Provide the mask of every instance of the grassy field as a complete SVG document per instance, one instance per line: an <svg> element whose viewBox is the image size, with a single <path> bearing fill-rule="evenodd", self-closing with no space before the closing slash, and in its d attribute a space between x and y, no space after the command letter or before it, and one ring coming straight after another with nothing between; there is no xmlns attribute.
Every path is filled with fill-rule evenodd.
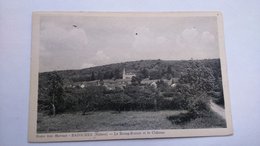
<svg viewBox="0 0 260 146"><path fill-rule="evenodd" d="M107 131L134 130L140 130L163 129L176 129L199 128L223 127L223 123L225 126L225 121L218 118L220 117L215 116L203 119L196 119L187 123L180 125L174 124L166 118L169 116L179 115L181 113L185 113L185 111L172 111L168 110L166 111L125 111L120 113L112 111L104 111L100 112L100 111L89 113L86 115L81 115L81 113L69 113L57 115L54 117L46 115L39 113L38 118L37 131L40 133L63 132L84 132ZM211 119L215 117L217 119Z"/></svg>
<svg viewBox="0 0 260 146"><path fill-rule="evenodd" d="M157 112L149 111L145 112L141 111L127 111L119 113L114 111L101 111L103 112L97 111L99 112L93 112L86 115L81 115L81 113L65 114L56 115L54 118L50 116L41 114L38 115L38 121L37 128L38 132L42 133L47 132L77 132L82 131L86 132L91 131L107 131L128 130L135 130L158 129L167 129L178 128L172 124L166 117L172 115L177 115L183 111L155 111Z"/></svg>

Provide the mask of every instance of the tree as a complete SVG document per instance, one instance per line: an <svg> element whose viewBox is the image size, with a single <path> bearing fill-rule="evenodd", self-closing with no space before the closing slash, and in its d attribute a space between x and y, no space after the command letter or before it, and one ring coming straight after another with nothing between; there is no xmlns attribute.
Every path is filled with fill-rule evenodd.
<svg viewBox="0 0 260 146"><path fill-rule="evenodd" d="M156 111L158 110L158 100L161 98L159 94L160 91L159 90L154 88L155 87L149 86L148 87L149 93L150 93L149 97L153 100L153 110Z"/></svg>
<svg viewBox="0 0 260 146"><path fill-rule="evenodd" d="M132 85L140 85L141 83L141 78L134 76L133 76L131 80Z"/></svg>
<svg viewBox="0 0 260 146"><path fill-rule="evenodd" d="M148 78L149 76L149 71L145 68L144 68L141 70L142 78Z"/></svg>
<svg viewBox="0 0 260 146"><path fill-rule="evenodd" d="M105 88L101 86L88 86L88 87L78 93L80 106L82 111L82 115L85 115L86 112L96 110L94 109L98 108L99 100L103 95Z"/></svg>
<svg viewBox="0 0 260 146"><path fill-rule="evenodd" d="M108 71L107 70L104 74L104 79L110 79L110 72Z"/></svg>
<svg viewBox="0 0 260 146"><path fill-rule="evenodd" d="M168 66L167 68L166 75L167 79L171 79L173 76L173 72L171 66Z"/></svg>
<svg viewBox="0 0 260 146"><path fill-rule="evenodd" d="M95 76L94 72L92 70L91 77L91 81L94 81L96 79Z"/></svg>
<svg viewBox="0 0 260 146"><path fill-rule="evenodd" d="M52 113L55 117L56 113L63 112L65 107L64 102L63 96L64 94L63 83L63 79L59 76L57 72L53 72L48 75L48 93L49 99L48 101L51 107L50 113Z"/></svg>
<svg viewBox="0 0 260 146"><path fill-rule="evenodd" d="M110 79L114 78L114 74L111 70L109 77L109 79Z"/></svg>
<svg viewBox="0 0 260 146"><path fill-rule="evenodd" d="M102 87L104 84L104 80L102 79L101 78L99 82Z"/></svg>
<svg viewBox="0 0 260 146"><path fill-rule="evenodd" d="M160 70L151 70L149 73L151 81L152 80L157 79L161 79L162 77L162 71Z"/></svg>
<svg viewBox="0 0 260 146"><path fill-rule="evenodd" d="M131 97L130 97L127 95L121 92L119 93L114 93L112 98L111 99L112 104L113 102L114 108L120 113L123 109L124 111L126 110L126 106L131 102Z"/></svg>
<svg viewBox="0 0 260 146"><path fill-rule="evenodd" d="M130 109L139 110L150 110L152 109L156 111L159 107L159 100L160 98L157 89L156 89L151 86L147 85L143 87L131 85L127 85L123 93L131 98L131 102L129 102L131 106L130 105Z"/></svg>
<svg viewBox="0 0 260 146"><path fill-rule="evenodd" d="M187 70L187 74L181 76L180 80L179 81L180 85L178 85L178 92L180 92L182 96L186 99L185 103L190 114L195 117L202 116L204 116L209 110L209 101L210 99L208 93L213 90L215 78L214 78L212 70L204 65L200 62L191 60Z"/></svg>
<svg viewBox="0 0 260 146"><path fill-rule="evenodd" d="M103 80L104 76L99 70L97 74L97 79L99 80Z"/></svg>
<svg viewBox="0 0 260 146"><path fill-rule="evenodd" d="M115 68L114 75L115 80L116 79L120 79L121 78L120 71L118 68L116 70Z"/></svg>
<svg viewBox="0 0 260 146"><path fill-rule="evenodd" d="M161 79L156 82L158 90L162 92L166 92L168 90L169 86L167 83L166 83Z"/></svg>
<svg viewBox="0 0 260 146"><path fill-rule="evenodd" d="M173 73L172 72L171 66L168 66L167 69L167 73L169 74Z"/></svg>

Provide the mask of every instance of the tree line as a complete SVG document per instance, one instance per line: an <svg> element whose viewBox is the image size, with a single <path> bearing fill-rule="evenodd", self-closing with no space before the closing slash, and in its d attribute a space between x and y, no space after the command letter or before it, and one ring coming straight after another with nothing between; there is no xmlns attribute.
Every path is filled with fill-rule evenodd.
<svg viewBox="0 0 260 146"><path fill-rule="evenodd" d="M103 86L91 86L84 88L64 88L64 79L56 72L49 73L46 79L48 84L39 84L39 91L38 110L41 112L45 112L51 115L60 114L58 113L80 111L84 114L89 111L108 110L114 110L118 112L132 110L163 110L168 109L183 110L187 110L191 117L197 117L206 115L209 110L209 104L210 97L214 96L215 92L221 93L217 96L217 101L224 105L220 68L201 62L191 60L186 67L186 71L179 78L178 85L174 88L172 88L162 80L156 82L158 88L148 85L139 84L141 80L150 76L152 74L146 69L141 69L137 76L132 78L132 84L126 85L124 89L116 88L112 91ZM157 75L157 79L170 78L174 77L174 72L170 65L164 71L160 71L162 74ZM105 74L102 78L98 78L102 75L94 74L92 79L104 79ZM118 68L118 76L120 75L120 71Z"/></svg>

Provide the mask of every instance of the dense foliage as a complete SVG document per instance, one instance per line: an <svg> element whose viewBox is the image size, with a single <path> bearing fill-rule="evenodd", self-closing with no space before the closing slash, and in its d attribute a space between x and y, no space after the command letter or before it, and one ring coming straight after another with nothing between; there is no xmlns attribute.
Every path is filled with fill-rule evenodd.
<svg viewBox="0 0 260 146"><path fill-rule="evenodd" d="M70 112L81 111L83 115L90 111L107 110L114 110L118 112L132 110L164 110L168 109L183 110L187 110L191 116L189 117L199 117L205 115L209 110L208 104L210 99L214 99L220 104L224 105L221 77L220 63L218 59L214 59L210 60L169 61L154 60L130 62L126 63L116 64L80 70L40 73L39 78L39 88L38 111L53 114L65 112ZM123 88L115 87L115 89L108 89L104 84L104 80L116 80L122 78L122 68L126 68L133 71L136 75L131 81L130 84L126 84ZM100 85L93 85L85 87L68 87L67 85L84 81L93 81L91 80L99 81ZM148 78L151 79L156 79L156 85L144 84L141 81ZM172 81L171 85L174 83L177 85L173 87L166 82L173 78L178 78L178 82Z"/></svg>

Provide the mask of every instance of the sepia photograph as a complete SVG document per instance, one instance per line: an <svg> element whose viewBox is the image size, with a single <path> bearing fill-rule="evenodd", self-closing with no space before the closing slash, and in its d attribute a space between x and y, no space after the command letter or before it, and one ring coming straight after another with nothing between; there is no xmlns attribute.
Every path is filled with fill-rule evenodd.
<svg viewBox="0 0 260 146"><path fill-rule="evenodd" d="M226 62L224 45L223 22L221 12L194 12L128 13L60 12L33 12L31 76L29 135L29 141L34 142L63 141L121 139L156 138L203 136L220 136L232 134L232 128Z"/></svg>

